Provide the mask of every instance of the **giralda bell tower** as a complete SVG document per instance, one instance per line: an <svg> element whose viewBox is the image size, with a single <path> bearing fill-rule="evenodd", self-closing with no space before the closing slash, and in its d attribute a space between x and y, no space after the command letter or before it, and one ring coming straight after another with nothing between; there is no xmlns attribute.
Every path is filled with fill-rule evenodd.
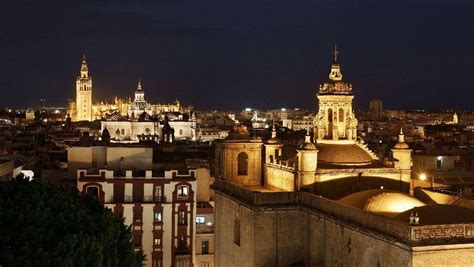
<svg viewBox="0 0 474 267"><path fill-rule="evenodd" d="M77 121L92 121L92 79L88 72L88 68L85 55L83 57L80 73L80 76L77 77L76 84L76 109L77 113L76 118Z"/></svg>

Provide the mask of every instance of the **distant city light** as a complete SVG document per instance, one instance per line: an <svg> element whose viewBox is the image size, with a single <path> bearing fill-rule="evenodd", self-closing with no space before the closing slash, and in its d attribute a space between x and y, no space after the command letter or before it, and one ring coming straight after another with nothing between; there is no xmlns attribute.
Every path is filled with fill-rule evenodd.
<svg viewBox="0 0 474 267"><path fill-rule="evenodd" d="M245 111L249 112L253 110L250 108L245 108Z"/></svg>
<svg viewBox="0 0 474 267"><path fill-rule="evenodd" d="M281 111L284 111L282 112L286 111L286 108L281 108Z"/></svg>

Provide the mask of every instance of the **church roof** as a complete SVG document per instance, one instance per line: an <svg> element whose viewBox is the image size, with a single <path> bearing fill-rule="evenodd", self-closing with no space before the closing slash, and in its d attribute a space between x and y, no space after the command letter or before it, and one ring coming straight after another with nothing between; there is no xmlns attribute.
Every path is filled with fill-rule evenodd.
<svg viewBox="0 0 474 267"><path fill-rule="evenodd" d="M329 144L317 143L316 146L319 151L318 154L318 161L339 165L368 165L376 161L371 155L357 144Z"/></svg>
<svg viewBox="0 0 474 267"><path fill-rule="evenodd" d="M358 192L339 199L338 203L347 205L367 211L390 216L409 210L415 207L424 206L425 204L417 199L407 194L391 190L373 189Z"/></svg>
<svg viewBox="0 0 474 267"><path fill-rule="evenodd" d="M409 218L411 213L418 213L419 218L419 225L428 225L451 224L455 224L474 223L474 210L467 208L454 205L443 205L438 204L434 205L430 205L419 207L414 208L401 213L394 217L394 219L405 222L409 223Z"/></svg>

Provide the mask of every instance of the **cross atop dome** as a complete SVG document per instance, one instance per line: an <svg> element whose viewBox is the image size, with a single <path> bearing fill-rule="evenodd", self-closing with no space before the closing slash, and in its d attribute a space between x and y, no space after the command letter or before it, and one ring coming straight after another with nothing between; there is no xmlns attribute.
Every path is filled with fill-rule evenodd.
<svg viewBox="0 0 474 267"><path fill-rule="evenodd" d="M334 63L337 63L337 58L339 53L337 49L337 44L335 44L334 51L333 50L334 59Z"/></svg>

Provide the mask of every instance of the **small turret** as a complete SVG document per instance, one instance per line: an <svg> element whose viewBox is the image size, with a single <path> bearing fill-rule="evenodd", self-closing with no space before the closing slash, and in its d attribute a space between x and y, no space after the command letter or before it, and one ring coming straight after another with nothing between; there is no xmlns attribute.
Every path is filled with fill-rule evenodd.
<svg viewBox="0 0 474 267"><path fill-rule="evenodd" d="M315 145L311 142L311 138L308 131L305 137L305 143L297 150L298 154L298 179L297 183L299 191L303 185L309 185L314 183L314 174L316 170L317 166L317 159L318 151Z"/></svg>
<svg viewBox="0 0 474 267"><path fill-rule="evenodd" d="M412 151L409 147L405 142L405 138L403 133L403 129L401 127L400 132L398 138L398 142L392 150L392 154L394 159L394 167L400 170L400 180L410 185L410 193L413 193L412 183L410 183L411 176L412 160Z"/></svg>
<svg viewBox="0 0 474 267"><path fill-rule="evenodd" d="M271 137L265 144L265 163L278 163L278 158L282 155L282 151L283 145L277 138L277 133L276 128L274 123L272 127Z"/></svg>

